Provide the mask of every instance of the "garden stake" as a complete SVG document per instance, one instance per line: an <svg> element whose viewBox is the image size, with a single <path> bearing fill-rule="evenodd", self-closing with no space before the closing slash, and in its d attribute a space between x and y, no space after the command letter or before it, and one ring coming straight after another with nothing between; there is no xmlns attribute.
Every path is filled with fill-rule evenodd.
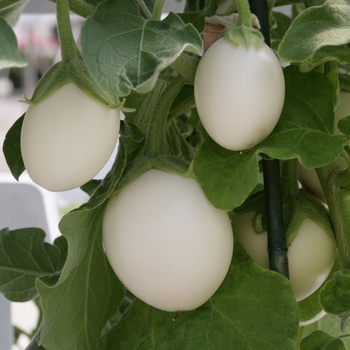
<svg viewBox="0 0 350 350"><path fill-rule="evenodd" d="M266 206L267 237L268 235L268 249L270 269L276 271L289 278L287 247L284 233L283 220L282 197L281 192L279 160L275 159L271 160L262 159L263 170ZM269 24L268 17L268 8L266 0L249 0L251 12L255 14L259 20L262 34L263 34L266 44L270 46Z"/></svg>

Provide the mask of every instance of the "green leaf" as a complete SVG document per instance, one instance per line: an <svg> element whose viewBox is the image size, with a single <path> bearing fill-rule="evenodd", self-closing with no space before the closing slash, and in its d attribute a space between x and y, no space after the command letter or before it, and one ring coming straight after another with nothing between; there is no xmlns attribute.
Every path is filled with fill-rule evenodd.
<svg viewBox="0 0 350 350"><path fill-rule="evenodd" d="M320 302L326 312L337 315L348 314L350 313L350 270L342 270L334 273L331 279L321 288L320 293Z"/></svg>
<svg viewBox="0 0 350 350"><path fill-rule="evenodd" d="M261 154L274 158L286 160L297 158L304 167L311 168L324 166L336 160L342 152L344 146L350 139L346 136L333 136L334 124L333 87L331 82L322 74L314 71L307 73L301 73L297 67L291 66L284 69L286 88L285 104L279 121L270 136L252 149L241 152L237 152L226 150L216 144L209 138L205 141L196 155L194 163L194 171L207 197L214 206L223 210L230 210L242 204L258 183L259 178L258 163Z"/></svg>
<svg viewBox="0 0 350 350"><path fill-rule="evenodd" d="M343 118L339 120L338 124L338 128L340 132L346 135L350 135L350 115L348 116Z"/></svg>
<svg viewBox="0 0 350 350"><path fill-rule="evenodd" d="M256 153L251 151L246 153L234 152L227 150L221 147L208 137L204 142L195 157L193 170L207 197L214 206L223 210L230 210L241 205L258 183L259 179L259 172L258 157Z"/></svg>
<svg viewBox="0 0 350 350"><path fill-rule="evenodd" d="M8 166L12 174L17 181L25 169L25 166L22 157L21 148L20 144L22 124L23 124L25 114L23 114L12 126L8 131L5 138L3 145L3 152Z"/></svg>
<svg viewBox="0 0 350 350"><path fill-rule="evenodd" d="M346 45L342 45L340 46L327 46L323 47L317 51L310 57L305 61L301 63L299 67L301 71L306 72L311 70L323 63L330 61L335 60L342 64L350 64L350 48Z"/></svg>
<svg viewBox="0 0 350 350"><path fill-rule="evenodd" d="M17 47L17 40L15 35L12 29L9 25L4 18L0 17L0 70L5 68L16 67L24 67L27 63L25 59L19 54Z"/></svg>
<svg viewBox="0 0 350 350"><path fill-rule="evenodd" d="M335 338L337 337L341 338L347 350L350 348L350 339L349 335L350 327L349 323L344 330L342 331L340 327L340 320L338 316L330 314L327 314L319 320L307 326L299 327L298 337L300 340L307 337L313 332L317 330L323 331ZM343 331L348 332L349 333L343 333Z"/></svg>
<svg viewBox="0 0 350 350"><path fill-rule="evenodd" d="M2 1L2 3L0 3L0 17L3 17L12 28L17 22L19 18L25 7L29 1L30 0L8 0L6 1Z"/></svg>
<svg viewBox="0 0 350 350"><path fill-rule="evenodd" d="M345 44L350 42L350 0L327 0L323 6L310 7L301 13L292 23L279 46L278 52L280 57L287 62L303 62L313 55L316 51L325 46L336 46Z"/></svg>
<svg viewBox="0 0 350 350"><path fill-rule="evenodd" d="M323 310L318 300L318 291L317 291L307 298L302 300L303 301L298 302L299 314L299 321L302 322L306 322L310 320L323 311Z"/></svg>
<svg viewBox="0 0 350 350"><path fill-rule="evenodd" d="M191 11L178 14L185 23L191 23L195 26L198 31L202 31L204 29L205 21L205 17L210 17L216 14L216 12L218 4L217 0L206 0L205 5L203 9L195 9L199 11ZM205 2L201 1L201 5ZM186 4L187 7L190 4Z"/></svg>
<svg viewBox="0 0 350 350"><path fill-rule="evenodd" d="M63 236L58 236L54 241L54 246L56 246L59 250L60 254L59 256L59 260L57 264L57 271L63 270L62 269L66 261L68 252L68 243L65 237Z"/></svg>
<svg viewBox="0 0 350 350"><path fill-rule="evenodd" d="M73 211L64 216L60 223L60 229L67 239L69 248L67 260L58 281L50 281L45 278L38 279L36 285L41 298L44 321L40 341L45 348L53 350L77 349L92 350L101 349L101 333L107 321L115 312L123 299L124 288L115 275L106 258L102 245L102 233L103 205L91 210Z"/></svg>
<svg viewBox="0 0 350 350"><path fill-rule="evenodd" d="M77 211L88 210L94 209L102 205L108 198L112 194L115 187L122 175L126 164L127 157L125 147L123 141L119 138L119 147L116 159L111 169L95 190L88 202L83 204Z"/></svg>
<svg viewBox="0 0 350 350"><path fill-rule="evenodd" d="M235 249L231 267L222 285L212 298L201 307L193 311L182 312L178 315L158 310L138 300L133 303L116 327L108 335L104 349L134 350L139 349L203 349L276 350L296 349L295 341L298 325L298 312L293 292L290 284L286 278L279 274L259 267L248 257L239 243L235 241Z"/></svg>
<svg viewBox="0 0 350 350"><path fill-rule="evenodd" d="M11 231L7 229L0 230L0 291L8 300L21 302L34 299L37 295L35 285L35 281L38 277L54 273L60 269L60 250L57 246L44 242L45 232L37 228L25 228Z"/></svg>
<svg viewBox="0 0 350 350"><path fill-rule="evenodd" d="M284 14L279 12L273 12L273 17L274 23L273 27L270 30L270 35L271 47L276 50L277 50L279 44L283 38L292 21L291 18Z"/></svg>
<svg viewBox="0 0 350 350"><path fill-rule="evenodd" d="M102 88L117 96L126 96L133 90L143 93L150 91L156 83L159 73L171 64L185 50L198 54L202 54L202 40L196 29L190 24L185 25L176 14L170 13L167 18L162 21L154 20L148 20L142 17L136 1L118 1L108 0L100 5L92 17L87 20L82 29L81 35L82 51L84 59L91 74Z"/></svg>
<svg viewBox="0 0 350 350"><path fill-rule="evenodd" d="M344 343L338 338L335 338L324 332L319 330L314 332L309 336L307 337L302 340L300 346L300 350L346 350Z"/></svg>

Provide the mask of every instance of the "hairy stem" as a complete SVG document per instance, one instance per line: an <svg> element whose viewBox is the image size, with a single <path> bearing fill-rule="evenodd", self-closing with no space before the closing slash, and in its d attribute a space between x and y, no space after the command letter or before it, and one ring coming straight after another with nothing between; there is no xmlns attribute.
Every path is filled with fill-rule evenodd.
<svg viewBox="0 0 350 350"><path fill-rule="evenodd" d="M252 27L251 20L251 15L250 8L248 0L237 0L238 12L239 16L238 20L237 25L243 25L250 28Z"/></svg>
<svg viewBox="0 0 350 350"><path fill-rule="evenodd" d="M62 60L67 60L75 58L79 55L79 51L76 45L73 34L71 26L69 10L69 5L68 0L57 0L57 20L58 32L60 43L61 52Z"/></svg>
<svg viewBox="0 0 350 350"><path fill-rule="evenodd" d="M137 2L139 6L144 13L147 19L152 19L152 13L151 13L146 5L143 0L137 0Z"/></svg>
<svg viewBox="0 0 350 350"><path fill-rule="evenodd" d="M177 75L158 98L156 106L151 117L149 121L145 148L144 155L150 157L152 157L166 153L165 137L166 131L166 123L168 116L169 111L171 107L172 103L180 90L185 85L186 81L181 75Z"/></svg>
<svg viewBox="0 0 350 350"><path fill-rule="evenodd" d="M153 16L154 19L161 19L162 14L163 10L166 0L156 0L154 5Z"/></svg>
<svg viewBox="0 0 350 350"><path fill-rule="evenodd" d="M350 179L349 169L344 171L340 163L337 161L326 166L316 169L317 174L321 183L326 199L333 225L335 237L337 242L339 258L342 268L346 269L350 269L350 213L349 209L350 197L350 189L349 185Z"/></svg>

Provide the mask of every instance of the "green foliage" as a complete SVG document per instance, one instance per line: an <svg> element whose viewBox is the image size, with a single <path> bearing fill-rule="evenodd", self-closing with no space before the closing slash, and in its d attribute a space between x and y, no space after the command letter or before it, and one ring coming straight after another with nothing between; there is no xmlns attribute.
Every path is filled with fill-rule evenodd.
<svg viewBox="0 0 350 350"><path fill-rule="evenodd" d="M1 42L0 51L0 70L5 68L14 67L22 67L26 65L26 61L19 53L17 49L17 40L15 35L10 26L4 18L0 17L0 44Z"/></svg>
<svg viewBox="0 0 350 350"><path fill-rule="evenodd" d="M124 289L112 270L107 260L102 246L101 233L101 221L103 217L103 206L96 209L75 211L68 214L63 218L60 224L60 229L68 240L69 248L66 263L58 280L53 282L51 278L43 277L36 280L36 287L40 295L44 319L44 326L41 332L40 341L45 348L52 349L101 349L101 333L107 321L115 312L123 299ZM59 307L57 307L57 300L59 300Z"/></svg>
<svg viewBox="0 0 350 350"><path fill-rule="evenodd" d="M12 174L17 181L25 169L25 166L23 161L22 156L20 145L20 139L22 126L25 114L16 121L8 131L5 138L2 149L7 163Z"/></svg>
<svg viewBox="0 0 350 350"><path fill-rule="evenodd" d="M350 270L342 270L334 273L331 280L328 281L322 288L320 292L320 301L323 307L327 312L332 314L345 316L350 315Z"/></svg>
<svg viewBox="0 0 350 350"><path fill-rule="evenodd" d="M338 103L340 89L350 89L350 0L307 1L292 4L292 16L273 11L270 20L271 45L281 60L288 65L284 70L286 92L283 110L278 124L268 137L253 148L239 152L226 150L218 145L208 136L201 123L196 109L193 86L196 67L203 52L202 38L199 32L203 30L205 17L214 15L218 4L217 0L187 0L183 14L172 13L161 21L159 16L164 0L69 0L70 10L87 18L81 33L82 56L77 50L75 60L54 66L38 86L37 95L46 96L55 85L66 82L72 77L90 87L93 94L114 107L123 105L125 118L121 124L118 153L112 167L104 179L93 179L81 188L91 197L87 202L64 216L59 224L62 235L52 244L46 243L44 231L36 228L25 228L11 231L4 227L0 232L0 290L9 300L22 301L37 299L43 315L41 324L27 349L92 349L194 349L294 349L309 350L350 348L349 326L350 312L350 253L334 266L332 273L322 288L297 304L290 284L284 276L256 266L236 241L231 267L221 287L206 303L197 309L176 314L155 309L130 294L115 275L105 255L102 239L102 227L104 208L110 197L116 195L145 171L155 168L197 178L209 201L218 208L230 212L231 217L248 208L265 210L264 204L257 205L255 193L263 188L261 159L297 160L306 168L318 168L319 175L327 201L327 207L322 205L328 226L335 229L338 247L350 247L349 172L337 167L339 156L349 163L350 115L337 123L342 135L334 135L334 110ZM0 68L21 67L27 63L18 53L16 40L12 28L28 0L2 0L0 4ZM25 169L21 154L20 139L24 114L7 132L2 150L13 176L18 180ZM292 228L288 224L288 205L297 217L303 210L300 199L291 195L285 208L286 233ZM323 310L327 312L326 316L309 325L298 327L298 322L307 322ZM307 189L301 189L300 194L305 197ZM284 0L275 2L276 6L284 4ZM299 188L295 177L294 185Z"/></svg>
<svg viewBox="0 0 350 350"><path fill-rule="evenodd" d="M259 155L263 154L283 160L298 158L301 164L306 167L311 168L327 165L338 158L344 145L348 142L348 138L343 136L334 136L333 88L329 80L323 75L314 71L307 74L302 73L294 66L284 68L286 87L286 94L284 107L279 121L271 135L258 145L249 150L242 152L229 151L217 145L209 138L205 141L195 158L194 171L207 196L214 206L224 210L230 210L242 204L258 183L259 179ZM216 186L220 182L220 187Z"/></svg>
<svg viewBox="0 0 350 350"><path fill-rule="evenodd" d="M65 260L65 246L63 241L53 245L44 242L45 234L41 229L33 228L20 229L11 231L5 228L0 231L0 291L9 300L21 302L31 300L37 296L37 291L35 287L35 282L38 277L50 275L61 270Z"/></svg>
<svg viewBox="0 0 350 350"><path fill-rule="evenodd" d="M286 33L278 49L279 55L282 59L288 62L302 62L308 59L320 49L326 46L336 46L345 44L350 41L350 4L349 0L328 0L323 5L310 7L301 13L293 22Z"/></svg>
<svg viewBox="0 0 350 350"><path fill-rule="evenodd" d="M322 349L327 350L346 350L346 349L342 341L338 338L334 338L328 334L322 331L315 331L309 336L302 340L300 348L300 350L318 350Z"/></svg>
<svg viewBox="0 0 350 350"><path fill-rule="evenodd" d="M224 283L209 301L196 310L184 312L179 314L166 312L155 309L138 300L134 301L118 323L107 335L105 341L105 349L187 349L257 349L296 349L294 342L296 334L298 319L298 314L296 304L290 283L281 275L259 267L249 258L240 244L236 240L235 245L235 252L230 269Z"/></svg>
<svg viewBox="0 0 350 350"><path fill-rule="evenodd" d="M98 83L106 90L117 96L126 96L133 90L143 93L148 92L155 86L159 73L171 64L185 50L200 54L202 53L202 44L199 34L191 24L185 25L176 14L170 13L168 17L162 21L144 19L135 1L122 2L108 1L99 6L93 17L88 19L82 30L82 51L84 59L90 72Z"/></svg>

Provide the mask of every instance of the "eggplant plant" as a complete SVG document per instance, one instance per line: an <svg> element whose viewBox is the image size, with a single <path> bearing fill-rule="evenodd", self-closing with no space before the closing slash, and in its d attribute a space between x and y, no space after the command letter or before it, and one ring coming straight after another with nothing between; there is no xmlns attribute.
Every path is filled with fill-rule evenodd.
<svg viewBox="0 0 350 350"><path fill-rule="evenodd" d="M35 226L14 230L0 226L0 292L9 300L19 302L34 300L40 309L41 317L28 349L66 350L217 349L291 350L350 349L350 148L350 104L341 104L341 119L335 117L341 97L350 92L350 0L277 0L268 2L251 0L183 0L183 12L163 14L166 0L55 0L62 60L51 67L39 81L31 98L23 96L29 108L8 131L3 144L3 152L13 177L19 181L24 171L39 185L53 192L79 187L90 196L87 202L64 215L59 224L61 235L52 244L45 241L45 232ZM7 0L0 3L0 69L25 66L25 60L19 53L13 28L27 0ZM310 170L321 187L322 199L299 175L301 167ZM72 35L70 11L84 18L78 47ZM117 141L118 149L113 165L104 179L93 178L107 161Z"/></svg>

